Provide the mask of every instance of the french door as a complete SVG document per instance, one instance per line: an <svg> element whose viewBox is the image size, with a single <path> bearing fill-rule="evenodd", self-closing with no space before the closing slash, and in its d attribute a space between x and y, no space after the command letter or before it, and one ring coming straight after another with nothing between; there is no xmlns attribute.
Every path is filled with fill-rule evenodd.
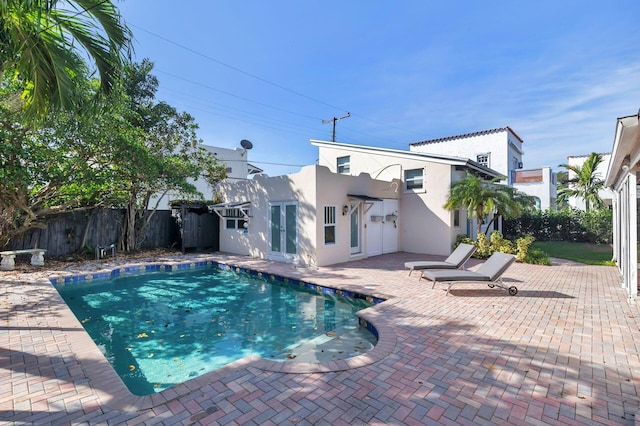
<svg viewBox="0 0 640 426"><path fill-rule="evenodd" d="M297 216L298 206L297 202L279 202L270 204L269 250L269 257L279 260L293 261L298 253L298 247Z"/></svg>

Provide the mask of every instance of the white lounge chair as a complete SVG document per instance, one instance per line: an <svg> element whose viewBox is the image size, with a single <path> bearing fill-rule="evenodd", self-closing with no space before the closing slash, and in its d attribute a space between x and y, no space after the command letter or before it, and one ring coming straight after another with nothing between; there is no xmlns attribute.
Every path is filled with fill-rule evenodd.
<svg viewBox="0 0 640 426"><path fill-rule="evenodd" d="M497 286L508 291L510 295L517 295L518 289L514 286L507 287L502 282L502 275L516 259L514 255L496 252L475 271L461 270L424 270L421 277L432 281L434 289L436 282L450 283L447 289L447 296L453 284L462 283L485 283L492 288Z"/></svg>
<svg viewBox="0 0 640 426"><path fill-rule="evenodd" d="M414 270L435 269L462 269L464 265L476 250L476 246L468 244L462 243L443 261L417 261L405 262L405 267L409 269L409 277Z"/></svg>

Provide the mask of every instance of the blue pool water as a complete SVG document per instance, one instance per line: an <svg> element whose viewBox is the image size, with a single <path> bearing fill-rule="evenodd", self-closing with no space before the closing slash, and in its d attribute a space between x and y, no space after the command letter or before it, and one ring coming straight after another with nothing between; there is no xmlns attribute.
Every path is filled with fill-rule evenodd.
<svg viewBox="0 0 640 426"><path fill-rule="evenodd" d="M303 287L213 267L205 267L169 272L138 273L114 278L56 284L58 291L133 394L148 395L218 368L249 355L256 355L276 361L304 360L305 355L300 348L317 352L311 358L323 360L319 354L328 341L349 340L352 344L330 355L326 353L326 360L358 355L372 348L376 340L369 330L361 326L354 312L372 305L364 300L337 296L307 289Z"/></svg>

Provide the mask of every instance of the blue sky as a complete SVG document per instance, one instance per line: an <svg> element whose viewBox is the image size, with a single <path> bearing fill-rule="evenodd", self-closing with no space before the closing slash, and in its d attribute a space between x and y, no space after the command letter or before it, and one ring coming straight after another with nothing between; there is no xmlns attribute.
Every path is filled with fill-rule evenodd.
<svg viewBox="0 0 640 426"><path fill-rule="evenodd" d="M270 175L290 173L317 161L317 149L309 144L310 139L331 140L332 125L321 122L351 112L351 117L336 122L337 142L408 150L408 143L506 126L510 126L524 141L524 168L551 166L556 172L568 156L611 151L616 118L637 113L640 106L640 30L634 1L593 2L575 1L379 1L292 1L128 0L115 3L135 35L135 59L152 59L160 84L158 98L192 114L200 126L199 135L206 144L235 149L243 138L254 142L249 160Z"/></svg>

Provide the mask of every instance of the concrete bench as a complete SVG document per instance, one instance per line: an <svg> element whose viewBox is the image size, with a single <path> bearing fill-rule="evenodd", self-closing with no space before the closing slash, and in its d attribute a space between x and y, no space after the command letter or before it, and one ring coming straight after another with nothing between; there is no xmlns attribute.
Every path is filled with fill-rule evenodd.
<svg viewBox="0 0 640 426"><path fill-rule="evenodd" d="M0 270L11 270L15 269L15 256L19 254L32 254L31 261L31 265L38 266L44 266L44 253L47 251L44 249L22 249L24 250L19 250L1 251L0 254L1 258L0 263Z"/></svg>

